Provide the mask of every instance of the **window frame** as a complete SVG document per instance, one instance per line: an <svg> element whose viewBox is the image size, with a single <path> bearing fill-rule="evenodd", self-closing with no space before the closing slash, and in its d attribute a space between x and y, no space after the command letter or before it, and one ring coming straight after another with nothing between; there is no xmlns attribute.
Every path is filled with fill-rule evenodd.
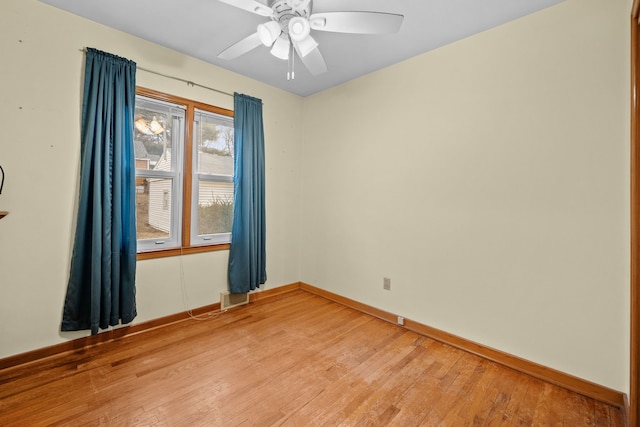
<svg viewBox="0 0 640 427"><path fill-rule="evenodd" d="M188 254L225 250L230 249L230 243L221 243L215 239L210 241L192 241L192 212L194 208L192 201L194 176L195 172L193 168L195 151L193 144L194 116L196 109L227 117L234 121L234 111L227 109L165 93L144 87L136 86L136 95L181 106L185 111L185 117L182 131L184 135L184 143L179 161L182 168L177 171L178 179L181 185L180 205L177 209L178 214L175 220L179 221L176 229L179 233L175 247L153 250L138 251L137 256L138 260L150 259Z"/></svg>

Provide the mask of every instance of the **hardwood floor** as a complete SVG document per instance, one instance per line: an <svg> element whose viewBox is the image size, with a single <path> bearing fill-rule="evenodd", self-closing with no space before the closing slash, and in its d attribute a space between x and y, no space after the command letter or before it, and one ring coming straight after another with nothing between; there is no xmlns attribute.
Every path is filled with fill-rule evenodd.
<svg viewBox="0 0 640 427"><path fill-rule="evenodd" d="M204 321L186 320L100 345L0 371L0 426L82 425L133 426L313 426L317 425L372 426L623 426L622 414L619 409L552 385L301 290L255 302Z"/></svg>

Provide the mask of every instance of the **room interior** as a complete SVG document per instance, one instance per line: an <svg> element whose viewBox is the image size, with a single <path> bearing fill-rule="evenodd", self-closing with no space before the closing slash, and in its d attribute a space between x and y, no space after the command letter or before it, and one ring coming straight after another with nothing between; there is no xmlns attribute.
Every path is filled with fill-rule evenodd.
<svg viewBox="0 0 640 427"><path fill-rule="evenodd" d="M628 395L630 390L630 183L630 1L568 0L316 93L301 96L33 0L7 0L0 5L0 49L7 59L0 64L4 142L0 144L0 162L6 174L0 209L9 213L0 222L0 359L85 337L87 332L60 333L60 320L72 247L78 180L83 48L93 47L132 59L139 66L229 92L240 92L263 99L266 148L267 281L262 292L302 282L321 290L390 313ZM226 288L227 251L139 261L137 278L138 324L214 303ZM232 110L232 97L141 70L137 75L138 85ZM383 290L383 277L391 278L391 290Z"/></svg>

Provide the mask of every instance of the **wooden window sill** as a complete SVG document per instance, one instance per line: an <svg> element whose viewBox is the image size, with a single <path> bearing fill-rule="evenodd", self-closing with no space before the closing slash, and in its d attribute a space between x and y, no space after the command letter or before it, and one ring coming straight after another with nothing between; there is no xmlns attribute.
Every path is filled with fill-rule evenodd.
<svg viewBox="0 0 640 427"><path fill-rule="evenodd" d="M141 252L137 253L137 259L138 261L142 260L159 258L192 254L223 250L227 250L230 248L230 244L223 244L204 246L198 246L179 248L175 248L157 251Z"/></svg>

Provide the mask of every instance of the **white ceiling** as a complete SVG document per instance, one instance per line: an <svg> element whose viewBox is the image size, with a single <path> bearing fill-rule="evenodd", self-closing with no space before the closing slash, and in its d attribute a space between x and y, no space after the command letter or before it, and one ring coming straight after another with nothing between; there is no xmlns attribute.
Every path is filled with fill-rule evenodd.
<svg viewBox="0 0 640 427"><path fill-rule="evenodd" d="M272 56L267 48L262 46L232 61L218 60L217 55L227 47L256 31L256 26L268 19L214 0L39 0L45 3L191 56L281 89L303 96L307 96L461 39L556 4L563 0L314 0L312 12L351 11L372 11L404 14L404 21L399 32L391 35L363 35L343 34L314 31L313 34L327 63L328 72L313 77L299 60L296 64L294 81L286 81L287 63Z"/></svg>

